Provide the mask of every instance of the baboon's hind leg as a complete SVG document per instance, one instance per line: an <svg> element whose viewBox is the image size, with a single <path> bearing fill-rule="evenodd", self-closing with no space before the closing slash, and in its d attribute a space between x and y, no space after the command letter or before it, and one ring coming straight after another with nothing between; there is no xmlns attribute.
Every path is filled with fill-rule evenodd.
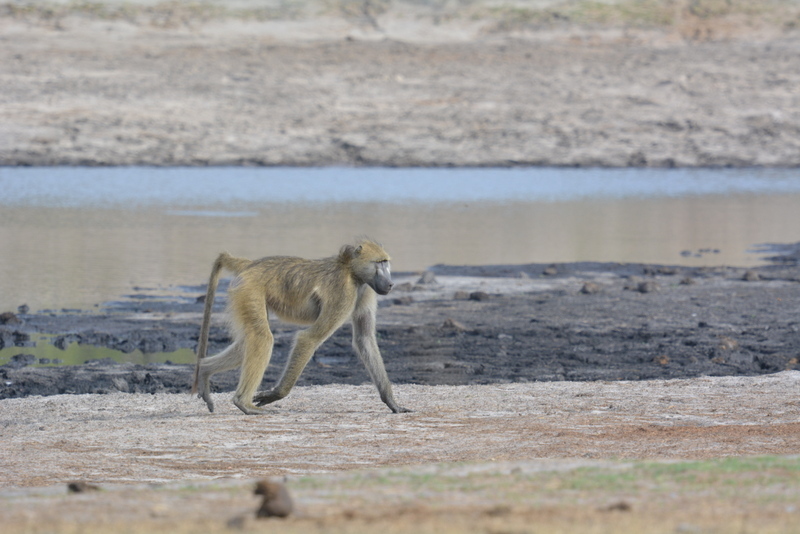
<svg viewBox="0 0 800 534"><path fill-rule="evenodd" d="M210 412L214 412L214 404L211 395L210 380L213 374L239 367L242 363L244 354L242 341L237 340L217 355L203 359L199 365L198 385L197 388L198 397L204 400Z"/></svg>
<svg viewBox="0 0 800 534"><path fill-rule="evenodd" d="M254 306L248 313L241 315L249 319L245 322L244 349L244 357L238 386L232 402L245 414L254 415L268 413L265 409L256 407L253 403L253 397L262 380L272 354L274 338L271 332L266 311L266 307L262 304L261 306Z"/></svg>

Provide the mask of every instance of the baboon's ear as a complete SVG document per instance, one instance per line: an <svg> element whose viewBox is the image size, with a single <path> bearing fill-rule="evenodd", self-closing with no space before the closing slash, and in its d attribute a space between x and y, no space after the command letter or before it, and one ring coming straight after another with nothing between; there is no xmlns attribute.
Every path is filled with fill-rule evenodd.
<svg viewBox="0 0 800 534"><path fill-rule="evenodd" d="M359 245L355 250L355 255L360 255L362 251L362 245Z"/></svg>

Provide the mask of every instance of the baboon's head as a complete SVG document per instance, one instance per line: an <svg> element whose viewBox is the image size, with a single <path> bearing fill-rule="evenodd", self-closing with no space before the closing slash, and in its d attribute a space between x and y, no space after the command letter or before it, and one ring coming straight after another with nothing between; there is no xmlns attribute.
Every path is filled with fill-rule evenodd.
<svg viewBox="0 0 800 534"><path fill-rule="evenodd" d="M348 260L353 274L357 280L368 285L378 294L385 295L389 293L393 287L390 269L390 258L382 246L373 241L363 241L356 246L345 246L339 256Z"/></svg>

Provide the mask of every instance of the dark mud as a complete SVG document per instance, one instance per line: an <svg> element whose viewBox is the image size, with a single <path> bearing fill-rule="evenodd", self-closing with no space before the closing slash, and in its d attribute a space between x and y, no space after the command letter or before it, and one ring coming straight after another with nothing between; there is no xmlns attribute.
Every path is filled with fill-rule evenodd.
<svg viewBox="0 0 800 534"><path fill-rule="evenodd" d="M483 384L530 381L636 380L772 373L800 367L800 269L791 257L778 264L747 270L739 268L689 268L649 265L580 263L543 265L461 267L433 266L434 280L426 285L405 283L380 304L378 336L389 375L394 382L432 385ZM0 369L0 398L67 393L140 392L189 392L192 368L185 364L121 364L108 359L72 366L43 367L30 365L35 360L25 354L32 334L51 333L54 345L102 346L122 351L165 352L196 347L202 303L195 301L204 288L187 288L188 296L160 299L131 298L104 306L99 313L66 312L38 314L5 314L0 329L0 347L18 347L20 353ZM350 348L350 328L346 325L319 349L298 384L361 384L370 380ZM275 328L276 349L262 386L266 388L277 379L285 361L295 327L278 323ZM454 291L450 281L461 276L479 276L485 290L473 292ZM210 354L222 349L231 341L223 324L211 328ZM237 379L235 371L215 376L215 391L234 390ZM509 279L535 283L523 292L505 291ZM223 311L224 292L216 310Z"/></svg>

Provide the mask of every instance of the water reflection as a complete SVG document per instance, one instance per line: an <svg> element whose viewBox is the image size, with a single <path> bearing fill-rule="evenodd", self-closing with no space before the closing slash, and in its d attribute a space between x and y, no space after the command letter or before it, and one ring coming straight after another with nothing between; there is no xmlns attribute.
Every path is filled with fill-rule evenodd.
<svg viewBox="0 0 800 534"><path fill-rule="evenodd" d="M15 357L24 359L29 365L44 367L48 366L69 365L79 365L93 360L110 359L120 363L131 363L143 365L151 363L193 363L197 360L194 351L189 349L181 349L168 353L144 353L138 349L127 353L103 347L73 343L63 349L53 346L51 336L45 335L32 335L29 346L22 347L9 347L0 349L0 365L8 363Z"/></svg>
<svg viewBox="0 0 800 534"><path fill-rule="evenodd" d="M800 174L796 171L661 171L533 170L297 169L0 169L0 311L11 310L26 302L32 309L86 308L130 292L134 286L163 287L203 283L219 250L250 257L279 254L319 257L334 254L340 245L366 233L382 241L394 258L394 270L420 270L435 263L476 264L580 261L586 260L701 265L754 265L760 256L746 252L755 243L800 241ZM721 251L696 257L693 252L707 248Z"/></svg>

